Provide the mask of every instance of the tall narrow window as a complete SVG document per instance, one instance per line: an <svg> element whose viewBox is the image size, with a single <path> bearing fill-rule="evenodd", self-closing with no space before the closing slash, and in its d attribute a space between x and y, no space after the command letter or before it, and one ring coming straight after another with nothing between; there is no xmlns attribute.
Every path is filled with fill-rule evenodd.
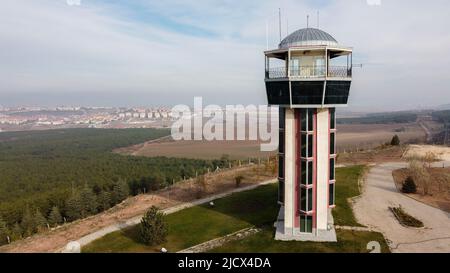
<svg viewBox="0 0 450 273"><path fill-rule="evenodd" d="M311 134L309 135L308 136L308 156L309 158L313 157L313 135Z"/></svg>
<svg viewBox="0 0 450 273"><path fill-rule="evenodd" d="M285 135L284 130L280 130L279 133L279 152L280 154L284 154L285 152Z"/></svg>
<svg viewBox="0 0 450 273"><path fill-rule="evenodd" d="M331 206L335 205L335 184L333 183L331 184L329 184L329 206Z"/></svg>
<svg viewBox="0 0 450 273"><path fill-rule="evenodd" d="M335 180L335 160L336 159L332 158L330 160L329 173L330 171L330 177L329 177L331 181L334 180Z"/></svg>
<svg viewBox="0 0 450 273"><path fill-rule="evenodd" d="M279 176L280 178L284 178L284 158L283 156L279 156Z"/></svg>
<svg viewBox="0 0 450 273"><path fill-rule="evenodd" d="M285 129L285 109L281 107L279 107L279 128L281 129Z"/></svg>
<svg viewBox="0 0 450 273"><path fill-rule="evenodd" d="M307 211L307 192L306 188L304 188L302 187L300 191L300 209L303 211Z"/></svg>
<svg viewBox="0 0 450 273"><path fill-rule="evenodd" d="M299 71L300 65L300 58L296 57L298 58L292 58L291 61L291 68L290 66L291 71L290 72L291 76L299 76L300 74L300 69Z"/></svg>
<svg viewBox="0 0 450 273"><path fill-rule="evenodd" d="M305 109L301 109L300 114L301 118L300 116L301 126L301 131L307 131L307 111Z"/></svg>
<svg viewBox="0 0 450 273"><path fill-rule="evenodd" d="M306 158L307 156L307 136L306 134L302 134L301 137L301 157Z"/></svg>
<svg viewBox="0 0 450 273"><path fill-rule="evenodd" d="M305 185L307 182L307 162L305 161L301 161L301 179L300 184Z"/></svg>
<svg viewBox="0 0 450 273"><path fill-rule="evenodd" d="M336 154L335 143L335 133L333 132L334 133L330 133L330 155L332 155Z"/></svg>
<svg viewBox="0 0 450 273"><path fill-rule="evenodd" d="M313 119L314 115L314 109L308 109L308 131L313 131L314 129Z"/></svg>
<svg viewBox="0 0 450 273"><path fill-rule="evenodd" d="M311 161L309 161L307 165L308 165L308 183L306 184L311 185L313 184L313 162Z"/></svg>
<svg viewBox="0 0 450 273"><path fill-rule="evenodd" d="M332 108L328 111L330 111L330 129L336 129L336 113L335 108Z"/></svg>
<svg viewBox="0 0 450 273"><path fill-rule="evenodd" d="M311 188L307 189L307 196L308 200L307 209L306 211L308 212L313 210L313 190L314 189Z"/></svg>
<svg viewBox="0 0 450 273"><path fill-rule="evenodd" d="M300 232L305 233L312 233L312 216L308 216L304 215L300 217Z"/></svg>

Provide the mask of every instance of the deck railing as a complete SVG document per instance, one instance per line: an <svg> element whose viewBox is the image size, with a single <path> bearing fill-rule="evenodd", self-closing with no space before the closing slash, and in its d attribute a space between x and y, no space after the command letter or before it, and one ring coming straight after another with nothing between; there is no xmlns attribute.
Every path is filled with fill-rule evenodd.
<svg viewBox="0 0 450 273"><path fill-rule="evenodd" d="M298 67L290 67L290 77L295 78L316 78L325 77L326 73L326 66L302 66ZM328 77L347 78L352 77L352 69L346 66L328 66ZM266 79L280 79L287 78L288 75L286 67L276 67L274 68L269 68L266 72Z"/></svg>

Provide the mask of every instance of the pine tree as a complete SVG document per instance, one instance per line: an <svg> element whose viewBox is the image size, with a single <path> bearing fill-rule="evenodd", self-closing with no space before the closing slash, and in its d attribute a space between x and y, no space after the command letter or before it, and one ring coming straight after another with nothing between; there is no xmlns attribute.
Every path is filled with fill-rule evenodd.
<svg viewBox="0 0 450 273"><path fill-rule="evenodd" d="M98 205L97 202L97 198L95 194L91 188L86 184L85 185L83 189L80 194L80 199L81 203L82 211L81 215L83 218L93 214L97 213L97 209Z"/></svg>
<svg viewBox="0 0 450 273"><path fill-rule="evenodd" d="M36 232L36 225L35 220L28 207L27 207L24 212L22 217L21 224L22 233L24 237L26 237L30 236Z"/></svg>
<svg viewBox="0 0 450 273"><path fill-rule="evenodd" d="M417 188L413 178L410 175L405 181L403 184L402 188L402 192L405 193L415 193L417 192Z"/></svg>
<svg viewBox="0 0 450 273"><path fill-rule="evenodd" d="M108 210L111 206L111 193L105 190L98 195L98 209L99 211L103 211Z"/></svg>
<svg viewBox="0 0 450 273"><path fill-rule="evenodd" d="M115 182L113 186L113 190L111 195L111 199L113 204L119 204L129 196L129 187L125 180L124 180L121 179L116 182Z"/></svg>
<svg viewBox="0 0 450 273"><path fill-rule="evenodd" d="M23 238L23 232L21 226L20 227L19 223L15 223L13 227L12 226L11 235L11 241L14 241L19 240Z"/></svg>
<svg viewBox="0 0 450 273"><path fill-rule="evenodd" d="M81 200L79 194L75 193L73 195L66 200L65 209L65 214L68 218L69 221L74 221L81 218L82 214L82 209Z"/></svg>
<svg viewBox="0 0 450 273"><path fill-rule="evenodd" d="M39 209L37 209L34 215L34 221L36 228L35 230L36 232L45 230L46 228L47 230L47 221L45 217L42 214Z"/></svg>
<svg viewBox="0 0 450 273"><path fill-rule="evenodd" d="M160 212L158 208L153 205L145 214L141 221L140 228L140 232L141 240L146 244L151 246L160 244L166 241L167 233L168 235L168 230L167 225L164 218L164 213Z"/></svg>
<svg viewBox="0 0 450 273"><path fill-rule="evenodd" d="M5 221L0 217L0 246L8 243L9 230Z"/></svg>
<svg viewBox="0 0 450 273"><path fill-rule="evenodd" d="M399 135L395 135L392 139L390 144L392 145L390 146L399 146L400 144L400 140L398 136Z"/></svg>
<svg viewBox="0 0 450 273"><path fill-rule="evenodd" d="M57 206L54 206L51 211L48 217L48 221L51 227L55 227L57 226L63 222L63 219L59 209Z"/></svg>

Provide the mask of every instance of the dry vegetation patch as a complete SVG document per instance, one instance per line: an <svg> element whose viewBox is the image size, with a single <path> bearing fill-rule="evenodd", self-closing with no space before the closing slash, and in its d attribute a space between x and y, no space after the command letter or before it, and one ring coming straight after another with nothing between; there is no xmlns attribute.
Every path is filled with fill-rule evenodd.
<svg viewBox="0 0 450 273"><path fill-rule="evenodd" d="M417 189L417 194L406 194L409 196L417 200L450 213L450 168L429 168L426 166L417 166L418 163L414 163L408 168L401 169L393 171L393 175L397 188L401 189L404 183L408 177L412 177L414 179Z"/></svg>
<svg viewBox="0 0 450 273"><path fill-rule="evenodd" d="M405 212L403 208L401 206L399 207L389 207L389 208L401 225L408 227L422 228L424 226L423 222L417 219Z"/></svg>

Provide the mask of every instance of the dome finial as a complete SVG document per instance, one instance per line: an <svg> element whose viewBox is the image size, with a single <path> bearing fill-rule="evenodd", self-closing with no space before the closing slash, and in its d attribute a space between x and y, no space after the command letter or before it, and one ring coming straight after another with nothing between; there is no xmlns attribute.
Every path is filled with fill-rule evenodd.
<svg viewBox="0 0 450 273"><path fill-rule="evenodd" d="M309 28L309 13L307 16L307 28Z"/></svg>

